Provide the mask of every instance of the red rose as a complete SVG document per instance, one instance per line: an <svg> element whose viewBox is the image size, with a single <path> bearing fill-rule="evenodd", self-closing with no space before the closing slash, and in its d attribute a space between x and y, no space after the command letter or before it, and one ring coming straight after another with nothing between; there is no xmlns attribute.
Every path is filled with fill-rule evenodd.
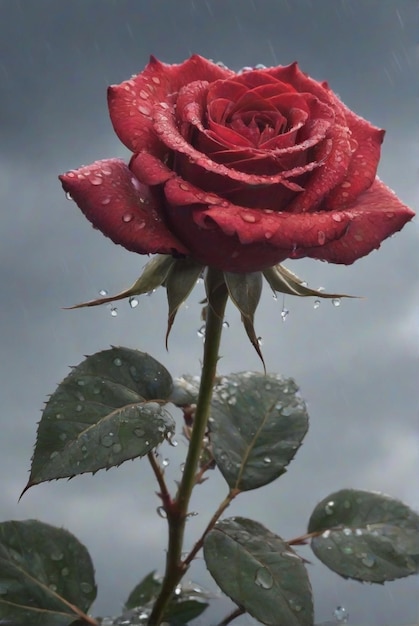
<svg viewBox="0 0 419 626"><path fill-rule="evenodd" d="M319 83L300 71L296 63L283 67L264 68L236 73L195 55L180 65L166 65L153 58L143 72L122 84L109 88L108 99L112 123L120 139L133 153L129 166L119 159L104 160L60 176L62 183L92 224L115 242L140 254L157 253L189 256L201 264L233 272L253 272L272 266L288 258L311 257L335 263L350 264L379 246L384 239L402 228L415 215L375 176L384 132L349 110L325 83Z"/></svg>

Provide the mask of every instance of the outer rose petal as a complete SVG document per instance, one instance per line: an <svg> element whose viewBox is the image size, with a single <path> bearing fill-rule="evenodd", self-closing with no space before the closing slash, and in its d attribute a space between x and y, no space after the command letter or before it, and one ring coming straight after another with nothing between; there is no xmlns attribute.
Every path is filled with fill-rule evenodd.
<svg viewBox="0 0 419 626"><path fill-rule="evenodd" d="M160 151L162 146L152 129L152 112L155 105L161 102L172 102L173 98L170 94L176 94L181 87L197 80L213 82L219 79L224 79L234 75L233 71L222 68L198 55L194 55L183 63L171 65L162 63L152 56L144 71L129 80L109 88L108 93L108 105L112 123L116 133L120 139L131 151L136 152L145 149Z"/></svg>
<svg viewBox="0 0 419 626"><path fill-rule="evenodd" d="M89 166L68 172L59 177L65 191L69 194L92 224L113 241L131 251L143 254L155 253L168 254L178 253L188 255L189 251L175 237L167 228L160 211L161 202L157 201L151 190L136 179L122 160L110 159L96 162Z"/></svg>
<svg viewBox="0 0 419 626"><path fill-rule="evenodd" d="M358 198L357 202L352 208L340 213L340 215L350 217L349 227L342 238L320 247L303 249L297 249L291 258L311 257L329 262L350 265L358 259L369 254L373 250L379 248L382 241L403 228L406 223L414 217L415 213L398 199L394 192L376 178L372 186Z"/></svg>

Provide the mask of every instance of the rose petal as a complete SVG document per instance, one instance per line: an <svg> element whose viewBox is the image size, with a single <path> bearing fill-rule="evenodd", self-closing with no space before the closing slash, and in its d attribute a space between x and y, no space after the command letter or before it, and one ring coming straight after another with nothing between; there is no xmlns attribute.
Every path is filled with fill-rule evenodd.
<svg viewBox="0 0 419 626"><path fill-rule="evenodd" d="M342 238L319 248L297 250L294 258L311 257L333 263L349 265L358 259L369 254L373 250L379 248L382 241L403 228L406 223L414 217L415 213L398 199L394 192L377 178L372 186L358 198L357 202L351 209L337 214L344 216L350 216L349 226Z"/></svg>
<svg viewBox="0 0 419 626"><path fill-rule="evenodd" d="M159 153L161 149L159 140L153 131L152 124L152 111L157 102L173 103L173 95L183 86L197 80L212 81L229 78L234 72L220 67L198 55L194 55L182 63L174 65L165 64L152 57L143 72L120 84L110 87L108 91L108 104L112 123L119 138L131 151L138 152L144 148Z"/></svg>
<svg viewBox="0 0 419 626"><path fill-rule="evenodd" d="M113 241L129 250L143 254L153 253L170 254L188 254L189 252L167 228L160 211L160 206L149 188L139 182L122 160L115 158L96 162L89 166L68 172L59 177L65 191L69 194L92 224Z"/></svg>

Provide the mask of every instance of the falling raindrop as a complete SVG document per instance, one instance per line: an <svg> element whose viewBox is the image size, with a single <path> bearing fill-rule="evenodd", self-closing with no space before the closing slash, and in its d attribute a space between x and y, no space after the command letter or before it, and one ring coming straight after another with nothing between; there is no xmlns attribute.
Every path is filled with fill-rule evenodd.
<svg viewBox="0 0 419 626"><path fill-rule="evenodd" d="M163 506L159 506L156 510L158 515L162 518L165 519L167 518L167 513L164 507Z"/></svg>
<svg viewBox="0 0 419 626"><path fill-rule="evenodd" d="M65 195L66 199L70 201L74 200L73 199L70 193L71 192L66 192Z"/></svg>
<svg viewBox="0 0 419 626"><path fill-rule="evenodd" d="M198 337L203 338L205 337L205 325L204 323L197 331L197 333Z"/></svg>
<svg viewBox="0 0 419 626"><path fill-rule="evenodd" d="M139 300L134 296L133 296L129 298L129 304L132 309L135 308L139 305Z"/></svg>
<svg viewBox="0 0 419 626"><path fill-rule="evenodd" d="M333 614L335 618L338 623L347 623L349 616L349 614L345 607L341 606L337 606L333 613Z"/></svg>
<svg viewBox="0 0 419 626"><path fill-rule="evenodd" d="M316 299L314 302L313 308L316 309L318 309L319 308L321 303L320 300Z"/></svg>
<svg viewBox="0 0 419 626"><path fill-rule="evenodd" d="M285 308L284 307L281 311L281 318L283 322L285 322L289 314L289 310Z"/></svg>

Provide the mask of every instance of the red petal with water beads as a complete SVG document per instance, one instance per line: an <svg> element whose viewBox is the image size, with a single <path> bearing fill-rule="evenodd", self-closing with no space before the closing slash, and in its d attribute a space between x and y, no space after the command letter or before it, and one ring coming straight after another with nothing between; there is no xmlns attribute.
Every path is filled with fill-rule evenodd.
<svg viewBox="0 0 419 626"><path fill-rule="evenodd" d="M110 159L96 162L86 167L70 171L60 176L64 190L69 194L92 224L113 241L132 251L143 254L153 253L172 254L189 254L189 252L168 229L161 213L161 201L148 186L141 184L121 159Z"/></svg>

